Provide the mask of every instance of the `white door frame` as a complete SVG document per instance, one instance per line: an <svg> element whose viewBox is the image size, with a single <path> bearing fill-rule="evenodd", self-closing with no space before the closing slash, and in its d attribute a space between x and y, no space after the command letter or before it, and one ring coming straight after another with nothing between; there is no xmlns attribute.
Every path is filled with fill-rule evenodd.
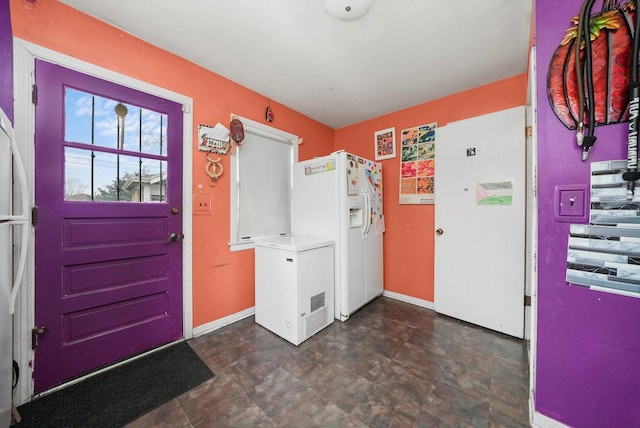
<svg viewBox="0 0 640 428"><path fill-rule="evenodd" d="M34 144L35 128L35 107L31 100L32 86L35 82L35 59L39 59L125 86L173 101L183 105L183 225L184 237L182 241L183 249L183 332L184 338L191 338L193 334L192 311L192 197L192 178L191 172L193 153L193 136L192 98L115 72L48 49L14 37L13 41L14 77L14 125L17 144L25 166L28 182L30 206L34 206L35 160ZM14 319L14 359L20 364L21 374L14 398L16 406L29 400L33 394L32 365L34 353L31 349L31 330L35 324L35 293L34 232L32 231L29 241L29 256L17 301Z"/></svg>
<svg viewBox="0 0 640 428"><path fill-rule="evenodd" d="M527 267L527 292L531 297L531 304L529 316L526 320L528 324L526 328L530 342L529 353L529 418L531 426L555 426L544 416L536 413L535 408L537 336L538 284L537 264L538 254L538 203L537 196L538 192L537 171L538 159L537 142L537 107L538 103L537 88L536 46L531 46L529 54L529 60L527 102L527 125L531 127L531 134L527 142L527 176L530 181L527 185Z"/></svg>

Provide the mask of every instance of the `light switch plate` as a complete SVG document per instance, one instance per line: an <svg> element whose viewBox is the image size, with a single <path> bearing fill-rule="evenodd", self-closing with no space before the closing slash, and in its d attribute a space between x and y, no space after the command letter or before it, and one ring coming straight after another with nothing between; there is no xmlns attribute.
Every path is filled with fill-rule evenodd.
<svg viewBox="0 0 640 428"><path fill-rule="evenodd" d="M211 206L212 202L211 195L202 193L204 194L193 194L193 213L196 215L207 215L211 214Z"/></svg>
<svg viewBox="0 0 640 428"><path fill-rule="evenodd" d="M587 184L573 184L571 185L559 185L555 187L554 196L554 220L558 222L583 223L588 223L589 219L589 189Z"/></svg>

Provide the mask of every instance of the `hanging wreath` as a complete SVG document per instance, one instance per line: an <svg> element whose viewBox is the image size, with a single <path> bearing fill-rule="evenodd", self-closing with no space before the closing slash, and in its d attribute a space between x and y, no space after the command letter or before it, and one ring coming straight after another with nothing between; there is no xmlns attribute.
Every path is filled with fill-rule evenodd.
<svg viewBox="0 0 640 428"><path fill-rule="evenodd" d="M630 0L619 6L617 1L604 1L602 11L596 15L589 18L592 66L594 103L595 125L611 124L627 121L629 117L629 99L630 67L635 19L635 2ZM574 25L567 30L559 46L553 55L549 68L547 82L549 100L555 114L568 129L577 129L580 109L578 91L578 77L576 71L576 50L579 44L581 64L584 60L584 43L577 43L578 27L578 15L572 19ZM585 112L581 122L587 124L589 120Z"/></svg>

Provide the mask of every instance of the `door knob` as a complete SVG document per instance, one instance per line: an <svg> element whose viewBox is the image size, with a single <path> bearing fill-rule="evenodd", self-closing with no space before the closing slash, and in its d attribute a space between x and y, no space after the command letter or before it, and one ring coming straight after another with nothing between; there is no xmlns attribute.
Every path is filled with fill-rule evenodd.
<svg viewBox="0 0 640 428"><path fill-rule="evenodd" d="M440 236L443 235L444 232L442 228L439 228L435 231L436 235Z"/></svg>
<svg viewBox="0 0 640 428"><path fill-rule="evenodd" d="M180 240L181 238L181 233L174 232L169 235L169 238L167 242L175 242Z"/></svg>

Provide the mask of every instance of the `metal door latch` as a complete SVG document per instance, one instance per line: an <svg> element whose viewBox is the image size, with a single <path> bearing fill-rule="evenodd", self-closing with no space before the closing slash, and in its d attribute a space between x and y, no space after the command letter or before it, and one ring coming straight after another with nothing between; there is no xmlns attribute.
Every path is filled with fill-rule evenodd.
<svg viewBox="0 0 640 428"><path fill-rule="evenodd" d="M36 350L37 344L38 336L43 334L49 329L45 326L40 326L42 327L37 327L32 329L32 350Z"/></svg>

